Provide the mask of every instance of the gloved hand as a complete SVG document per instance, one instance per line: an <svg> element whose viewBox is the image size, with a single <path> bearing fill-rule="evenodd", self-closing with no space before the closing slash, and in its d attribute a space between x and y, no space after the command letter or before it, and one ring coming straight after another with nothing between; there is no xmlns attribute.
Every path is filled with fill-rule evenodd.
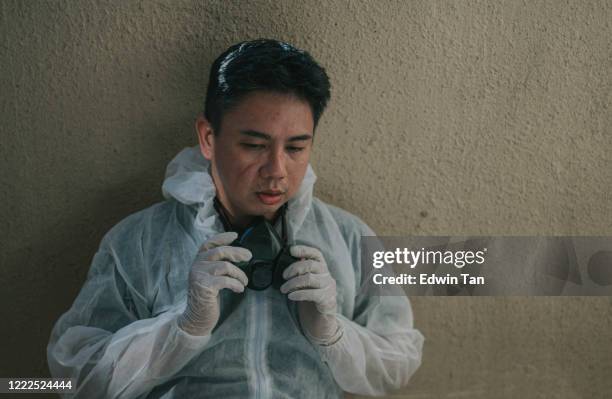
<svg viewBox="0 0 612 399"><path fill-rule="evenodd" d="M281 293L289 293L288 298L293 301L298 301L298 307L299 319L306 336L314 343L321 345L330 345L336 342L342 335L341 326L336 317L337 306L336 301L336 282L330 274L323 256L318 249L301 245L295 245L290 248L291 255L301 259L285 269L282 276L287 280L280 288Z"/></svg>
<svg viewBox="0 0 612 399"><path fill-rule="evenodd" d="M251 259L252 255L250 251L244 248L227 246L237 238L237 232L227 232L212 237L202 245L192 265L189 276L187 305L185 311L178 319L179 328L192 335L208 335L216 325L220 316L218 294L221 289L227 288L237 293L243 292L248 282L246 274L231 262L247 261Z"/></svg>

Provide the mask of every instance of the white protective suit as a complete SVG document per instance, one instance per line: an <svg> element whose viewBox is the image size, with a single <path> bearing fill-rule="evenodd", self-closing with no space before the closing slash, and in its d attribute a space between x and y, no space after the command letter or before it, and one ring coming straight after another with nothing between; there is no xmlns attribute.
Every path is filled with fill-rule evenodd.
<svg viewBox="0 0 612 399"><path fill-rule="evenodd" d="M54 325L47 351L52 376L76 378L79 398L339 398L343 391L369 395L379 395L404 385L419 366L424 338L414 327L411 308L406 296L366 296L359 292L367 270L360 270L360 236L375 234L357 217L314 198L312 192L316 178L310 166L297 195L289 201L287 213L288 243L316 247L323 253L330 272L337 284L338 319L344 331L342 336L334 345L322 346L311 343L301 331L295 303L272 287L262 291L245 290L241 295L224 289L220 293L221 316L212 334L205 336L191 336L177 327L177 317L185 310L188 273L198 249L206 239L224 230L213 205L215 190L208 168L209 164L195 147L182 150L168 166L163 188L166 201L129 216L108 232L95 255L85 283L73 305Z"/></svg>

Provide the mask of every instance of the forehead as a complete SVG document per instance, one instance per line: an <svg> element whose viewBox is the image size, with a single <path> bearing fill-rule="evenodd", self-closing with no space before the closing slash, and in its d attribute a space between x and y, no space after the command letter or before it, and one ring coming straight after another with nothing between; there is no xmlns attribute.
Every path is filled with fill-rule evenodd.
<svg viewBox="0 0 612 399"><path fill-rule="evenodd" d="M221 123L221 132L238 133L243 130L253 130L268 134L274 137L313 133L314 125L312 110L307 102L293 95L264 91L251 93L240 99L238 103L229 109L223 116Z"/></svg>

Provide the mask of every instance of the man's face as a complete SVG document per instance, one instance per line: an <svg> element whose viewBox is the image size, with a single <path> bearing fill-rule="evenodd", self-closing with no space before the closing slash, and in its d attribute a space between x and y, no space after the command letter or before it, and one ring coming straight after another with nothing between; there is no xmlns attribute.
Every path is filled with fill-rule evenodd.
<svg viewBox="0 0 612 399"><path fill-rule="evenodd" d="M196 124L198 130L202 154L212 162L212 172L218 197L230 214L233 223L244 226L254 215L262 215L271 220L280 207L297 193L308 166L312 145L314 125L311 109L307 102L290 95L266 92L255 92L245 97L234 107L223 115L220 131L214 136L211 126L202 116Z"/></svg>

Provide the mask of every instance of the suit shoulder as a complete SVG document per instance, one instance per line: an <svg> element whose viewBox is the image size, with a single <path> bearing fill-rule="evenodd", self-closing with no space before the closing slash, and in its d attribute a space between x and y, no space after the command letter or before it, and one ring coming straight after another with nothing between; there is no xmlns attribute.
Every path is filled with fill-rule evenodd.
<svg viewBox="0 0 612 399"><path fill-rule="evenodd" d="M372 229L359 217L343 209L333 205L324 202L316 197L313 201L315 209L326 209L331 215L342 232L345 237L348 237L352 235L363 236L372 236L376 235Z"/></svg>
<svg viewBox="0 0 612 399"><path fill-rule="evenodd" d="M162 201L129 215L120 221L108 231L103 239L103 244L107 244L111 245L119 242L124 245L128 242L135 239L139 239L144 235L150 236L156 232L162 230L161 227L167 224L176 213L180 204L173 200Z"/></svg>

